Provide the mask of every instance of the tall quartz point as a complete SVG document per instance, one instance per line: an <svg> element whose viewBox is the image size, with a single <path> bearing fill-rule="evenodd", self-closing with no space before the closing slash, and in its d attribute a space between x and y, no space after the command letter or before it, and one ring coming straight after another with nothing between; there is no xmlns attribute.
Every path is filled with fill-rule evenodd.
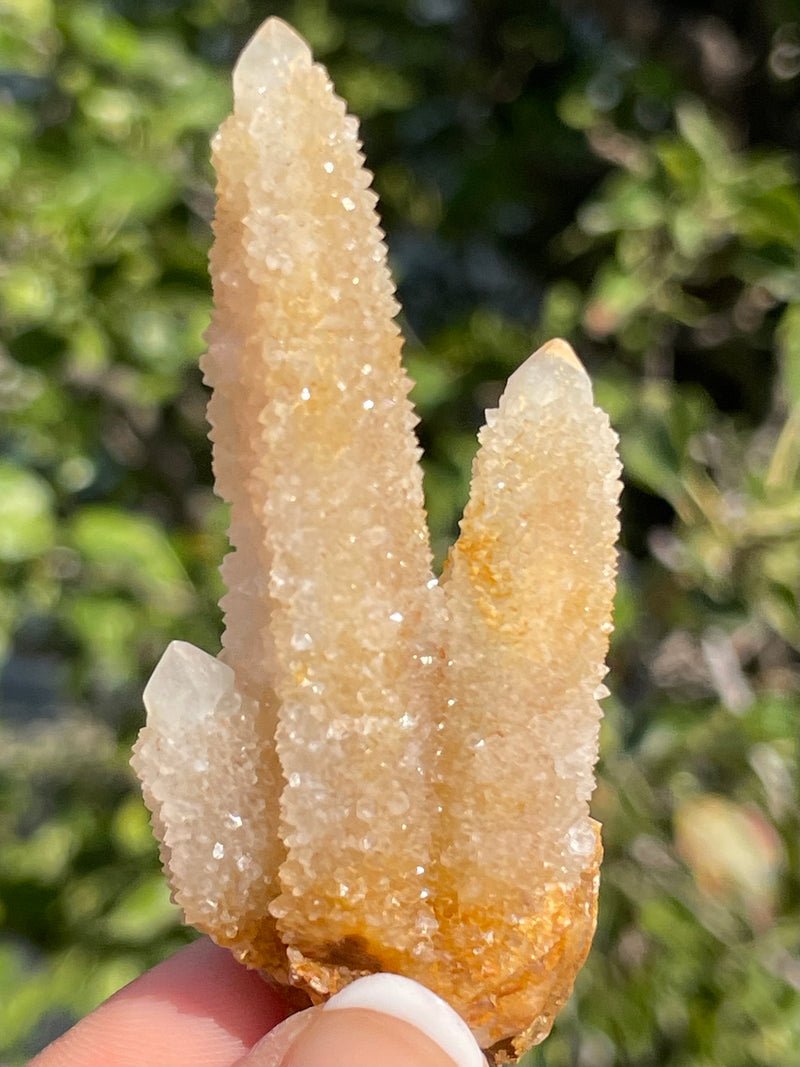
<svg viewBox="0 0 800 1067"><path fill-rule="evenodd" d="M462 1015L494 1062L501 1062L544 1038L568 995L593 937L601 849L598 826L589 815L614 584L619 476L615 434L593 403L589 378L565 341L550 341L515 372L480 437L470 500L440 583L432 573L409 382L401 366L396 302L356 124L304 42L283 22L270 18L249 42L234 71L235 108L213 141L218 201L211 264L216 306L202 369L213 392L209 407L217 491L231 506L230 552L223 565L225 630L218 660L180 641L169 646L145 690L147 718L133 755L176 900L190 922L273 979L321 1000L361 974L386 969L416 978L446 998Z"/></svg>

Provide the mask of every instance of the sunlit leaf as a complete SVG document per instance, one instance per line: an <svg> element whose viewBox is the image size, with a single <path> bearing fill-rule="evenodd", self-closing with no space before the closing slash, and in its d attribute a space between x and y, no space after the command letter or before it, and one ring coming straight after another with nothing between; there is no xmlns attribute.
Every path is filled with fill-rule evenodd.
<svg viewBox="0 0 800 1067"><path fill-rule="evenodd" d="M0 560L16 562L38 556L54 543L56 526L53 511L53 494L46 482L31 471L0 460Z"/></svg>

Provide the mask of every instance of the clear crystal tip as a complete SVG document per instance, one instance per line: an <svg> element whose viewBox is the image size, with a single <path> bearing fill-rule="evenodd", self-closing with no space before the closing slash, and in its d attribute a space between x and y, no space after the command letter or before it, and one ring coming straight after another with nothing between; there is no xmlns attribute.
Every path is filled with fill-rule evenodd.
<svg viewBox="0 0 800 1067"><path fill-rule="evenodd" d="M313 63L310 48L299 34L280 18L272 17L263 22L244 48L233 71L233 88L236 111L246 111L254 109L269 89L276 86L286 79L292 68L298 64L309 66Z"/></svg>

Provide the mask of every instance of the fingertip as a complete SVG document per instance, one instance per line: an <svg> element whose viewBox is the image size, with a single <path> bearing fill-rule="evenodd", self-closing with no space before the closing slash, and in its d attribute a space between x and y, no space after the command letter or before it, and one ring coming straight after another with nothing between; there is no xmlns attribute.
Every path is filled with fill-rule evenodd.
<svg viewBox="0 0 800 1067"><path fill-rule="evenodd" d="M396 975L378 974L355 981L321 1007L309 1009L283 1022L250 1051L235 1067L388 1067L485 1067L485 1059L465 1023L445 1002L421 985Z"/></svg>
<svg viewBox="0 0 800 1067"><path fill-rule="evenodd" d="M264 1033L285 1017L288 1009L279 996L257 974L238 964L230 952L204 938L190 945L125 987L38 1054L29 1067L117 1067L145 1063L153 1067L168 1067L192 1062L197 1067L226 1067L251 1047Z"/></svg>

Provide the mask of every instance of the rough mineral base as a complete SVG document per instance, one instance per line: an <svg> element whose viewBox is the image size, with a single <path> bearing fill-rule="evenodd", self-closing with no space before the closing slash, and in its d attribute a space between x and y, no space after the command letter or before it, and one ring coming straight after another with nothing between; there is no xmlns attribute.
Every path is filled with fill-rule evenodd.
<svg viewBox="0 0 800 1067"><path fill-rule="evenodd" d="M598 826L589 815L615 575L619 473L615 435L593 402L589 378L565 341L550 341L514 373L480 435L469 503L440 581L433 576L408 380L402 368L396 299L355 122L304 42L283 22L270 18L249 42L234 71L235 108L213 141L218 200L211 260L215 307L205 362L217 492L231 505L230 552L223 564L225 629L218 659L180 641L170 644L145 690L147 719L133 755L169 879L186 920L278 983L299 987L317 1002L363 974L384 969L417 979L452 1003L496 1062L515 1056L546 1036L588 951L594 929L601 845Z"/></svg>

